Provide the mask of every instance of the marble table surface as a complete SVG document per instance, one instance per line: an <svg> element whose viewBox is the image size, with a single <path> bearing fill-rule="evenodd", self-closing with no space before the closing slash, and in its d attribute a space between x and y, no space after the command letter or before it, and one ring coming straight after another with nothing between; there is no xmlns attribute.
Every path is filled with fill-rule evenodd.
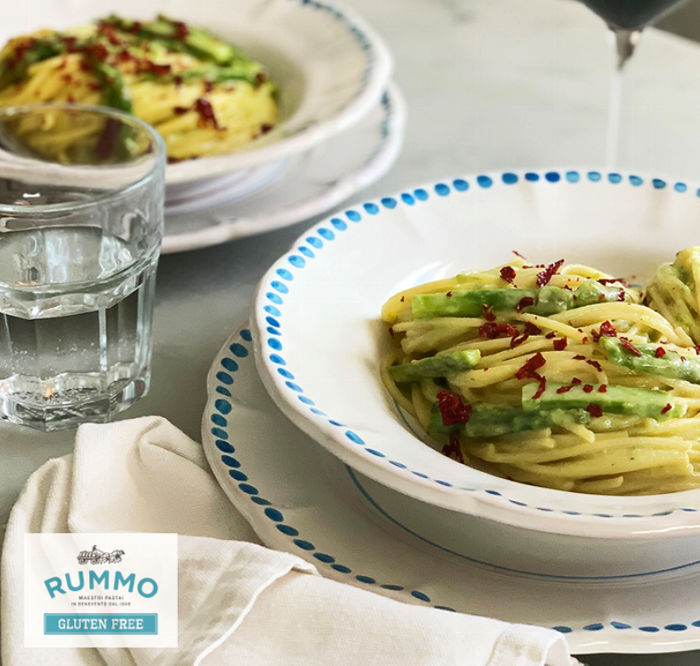
<svg viewBox="0 0 700 666"><path fill-rule="evenodd" d="M440 178L483 171L530 168L603 166L605 158L606 112L612 59L603 23L574 0L350 0L350 4L381 32L395 57L395 78L407 98L409 114L405 146L396 166L384 179L354 199L362 200ZM205 399L205 377L212 358L234 327L246 318L256 282L267 268L314 219L288 229L192 253L162 257L158 275L152 392L124 415L128 418L152 413L164 416L197 440ZM700 46L666 33L648 30L628 70L620 166L649 174L700 181L700 85ZM28 476L46 460L71 452L74 432L42 434L0 422L0 537L12 506ZM700 652L661 655L599 655L583 657L590 666L689 666L700 661Z"/></svg>

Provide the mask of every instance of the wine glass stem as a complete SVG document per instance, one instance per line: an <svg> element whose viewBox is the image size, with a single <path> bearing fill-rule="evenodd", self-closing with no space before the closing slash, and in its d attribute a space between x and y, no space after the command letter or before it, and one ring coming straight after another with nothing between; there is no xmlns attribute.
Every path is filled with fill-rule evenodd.
<svg viewBox="0 0 700 666"><path fill-rule="evenodd" d="M611 35L616 58L616 65L611 74L609 99L606 158L606 164L609 169L617 168L619 161L620 136L623 99L623 71L626 63L632 55L641 35L641 31L611 28Z"/></svg>

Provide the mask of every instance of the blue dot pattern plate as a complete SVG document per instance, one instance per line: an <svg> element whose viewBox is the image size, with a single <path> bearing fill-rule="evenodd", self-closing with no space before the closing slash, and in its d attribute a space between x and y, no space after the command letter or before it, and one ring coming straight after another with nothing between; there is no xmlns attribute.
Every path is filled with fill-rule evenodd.
<svg viewBox="0 0 700 666"><path fill-rule="evenodd" d="M700 605L695 589L700 590L700 575L695 568L675 575L615 583L539 577L478 561L462 552L468 542L436 536L435 523L444 531L460 532L464 515L444 511L404 496L353 471L290 424L269 397L257 373L253 359L253 334L246 326L231 336L213 363L208 379L208 401L203 418L203 445L212 470L233 504L250 522L261 539L267 546L296 554L315 565L322 575L409 603L544 626L564 633L575 654L599 652L662 652L700 649Z"/></svg>
<svg viewBox="0 0 700 666"><path fill-rule="evenodd" d="M256 336L256 359L263 383L279 407L294 423L340 459L362 473L405 494L442 507L532 529L583 536L645 538L654 533L663 539L672 528L700 534L700 491L641 498L600 498L531 487L488 475L452 461L425 444L386 395L379 378L380 356L390 340L379 318L381 306L390 295L408 287L470 269L489 268L508 261L514 249L539 264L564 258L567 262L590 264L610 273L644 281L662 261L670 261L679 249L696 243L700 204L697 185L643 175L583 169L559 169L455 177L354 206L308 230L262 279L254 306L252 326Z"/></svg>

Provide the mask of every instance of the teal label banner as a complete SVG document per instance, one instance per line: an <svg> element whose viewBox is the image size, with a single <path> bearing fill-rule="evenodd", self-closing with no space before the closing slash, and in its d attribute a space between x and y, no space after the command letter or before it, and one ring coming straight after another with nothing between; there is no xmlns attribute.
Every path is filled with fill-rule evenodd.
<svg viewBox="0 0 700 666"><path fill-rule="evenodd" d="M54 614L44 614L44 635L112 635L116 634L129 635L156 635L158 631L158 615L154 613L142 613L138 614L118 613L63 614L58 613Z"/></svg>

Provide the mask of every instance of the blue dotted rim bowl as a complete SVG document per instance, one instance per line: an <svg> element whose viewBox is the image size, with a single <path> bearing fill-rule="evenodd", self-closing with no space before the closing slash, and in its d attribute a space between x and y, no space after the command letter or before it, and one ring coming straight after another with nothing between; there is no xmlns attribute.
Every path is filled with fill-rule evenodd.
<svg viewBox="0 0 700 666"><path fill-rule="evenodd" d="M262 525L263 533L271 528L279 533L270 545L298 555L315 565L323 575L379 591L404 601L450 611L456 609L441 604L435 594L404 585L400 575L387 580L370 568L349 566L345 553L336 549L323 550L316 540L317 534L306 534L299 524L289 518L289 505L275 502L275 488L266 487L265 480L252 475L245 455L257 450L254 437L249 450L239 447L241 437L230 432L237 427L235 418L236 384L241 388L241 371L252 362L252 332L244 326L228 340L215 359L208 377L208 399L202 422L202 437L207 458L221 485L234 504L257 529ZM543 625L564 634L575 655L596 652L656 652L660 643L666 649L670 639L678 651L696 649L699 639L700 615L687 609L677 611L675 621L663 620L653 613L644 619L630 619L624 612L607 617L582 617L575 623L564 617ZM350 475L360 492L391 522L397 522L374 502L349 468ZM595 649L591 650L591 634L596 636Z"/></svg>
<svg viewBox="0 0 700 666"><path fill-rule="evenodd" d="M293 297L303 293L311 273L324 263L324 253L333 247L334 269L340 272L347 266L338 266L340 246L366 243L379 224L390 242L404 227L413 233L422 225L437 224L444 216L469 205L477 209L487 201L498 203L516 195L525 202L544 201L538 211L546 216L560 203L580 198L582 207L599 196L605 208L618 215L620 206L608 205L606 197L614 204L643 205L629 231L637 252L650 244L637 230L648 230L644 216L651 203L662 202L672 214L687 220L681 247L693 244L694 221L700 216L700 188L681 181L591 169L552 169L543 171L509 172L451 178L363 203L328 218L305 232L265 275L258 288L252 311L257 367L268 392L289 419L344 462L385 485L432 504L531 529L574 535L621 538L665 536L676 527L688 535L700 533L700 490L637 498L584 495L528 486L482 473L435 454L444 474L429 473L414 464L408 449L403 454L389 453L382 429L363 435L324 406L324 394L307 390L303 380L304 367L298 355L290 354L287 339L290 324L300 315ZM495 242L504 248L494 266L506 259L518 225L499 229L501 236ZM525 232L541 240L555 229L546 222ZM441 258L433 255L406 270L407 274ZM377 320L383 300L376 299ZM432 279L424 274L415 283ZM410 445L420 442L412 435ZM662 256L673 258L669 249Z"/></svg>

